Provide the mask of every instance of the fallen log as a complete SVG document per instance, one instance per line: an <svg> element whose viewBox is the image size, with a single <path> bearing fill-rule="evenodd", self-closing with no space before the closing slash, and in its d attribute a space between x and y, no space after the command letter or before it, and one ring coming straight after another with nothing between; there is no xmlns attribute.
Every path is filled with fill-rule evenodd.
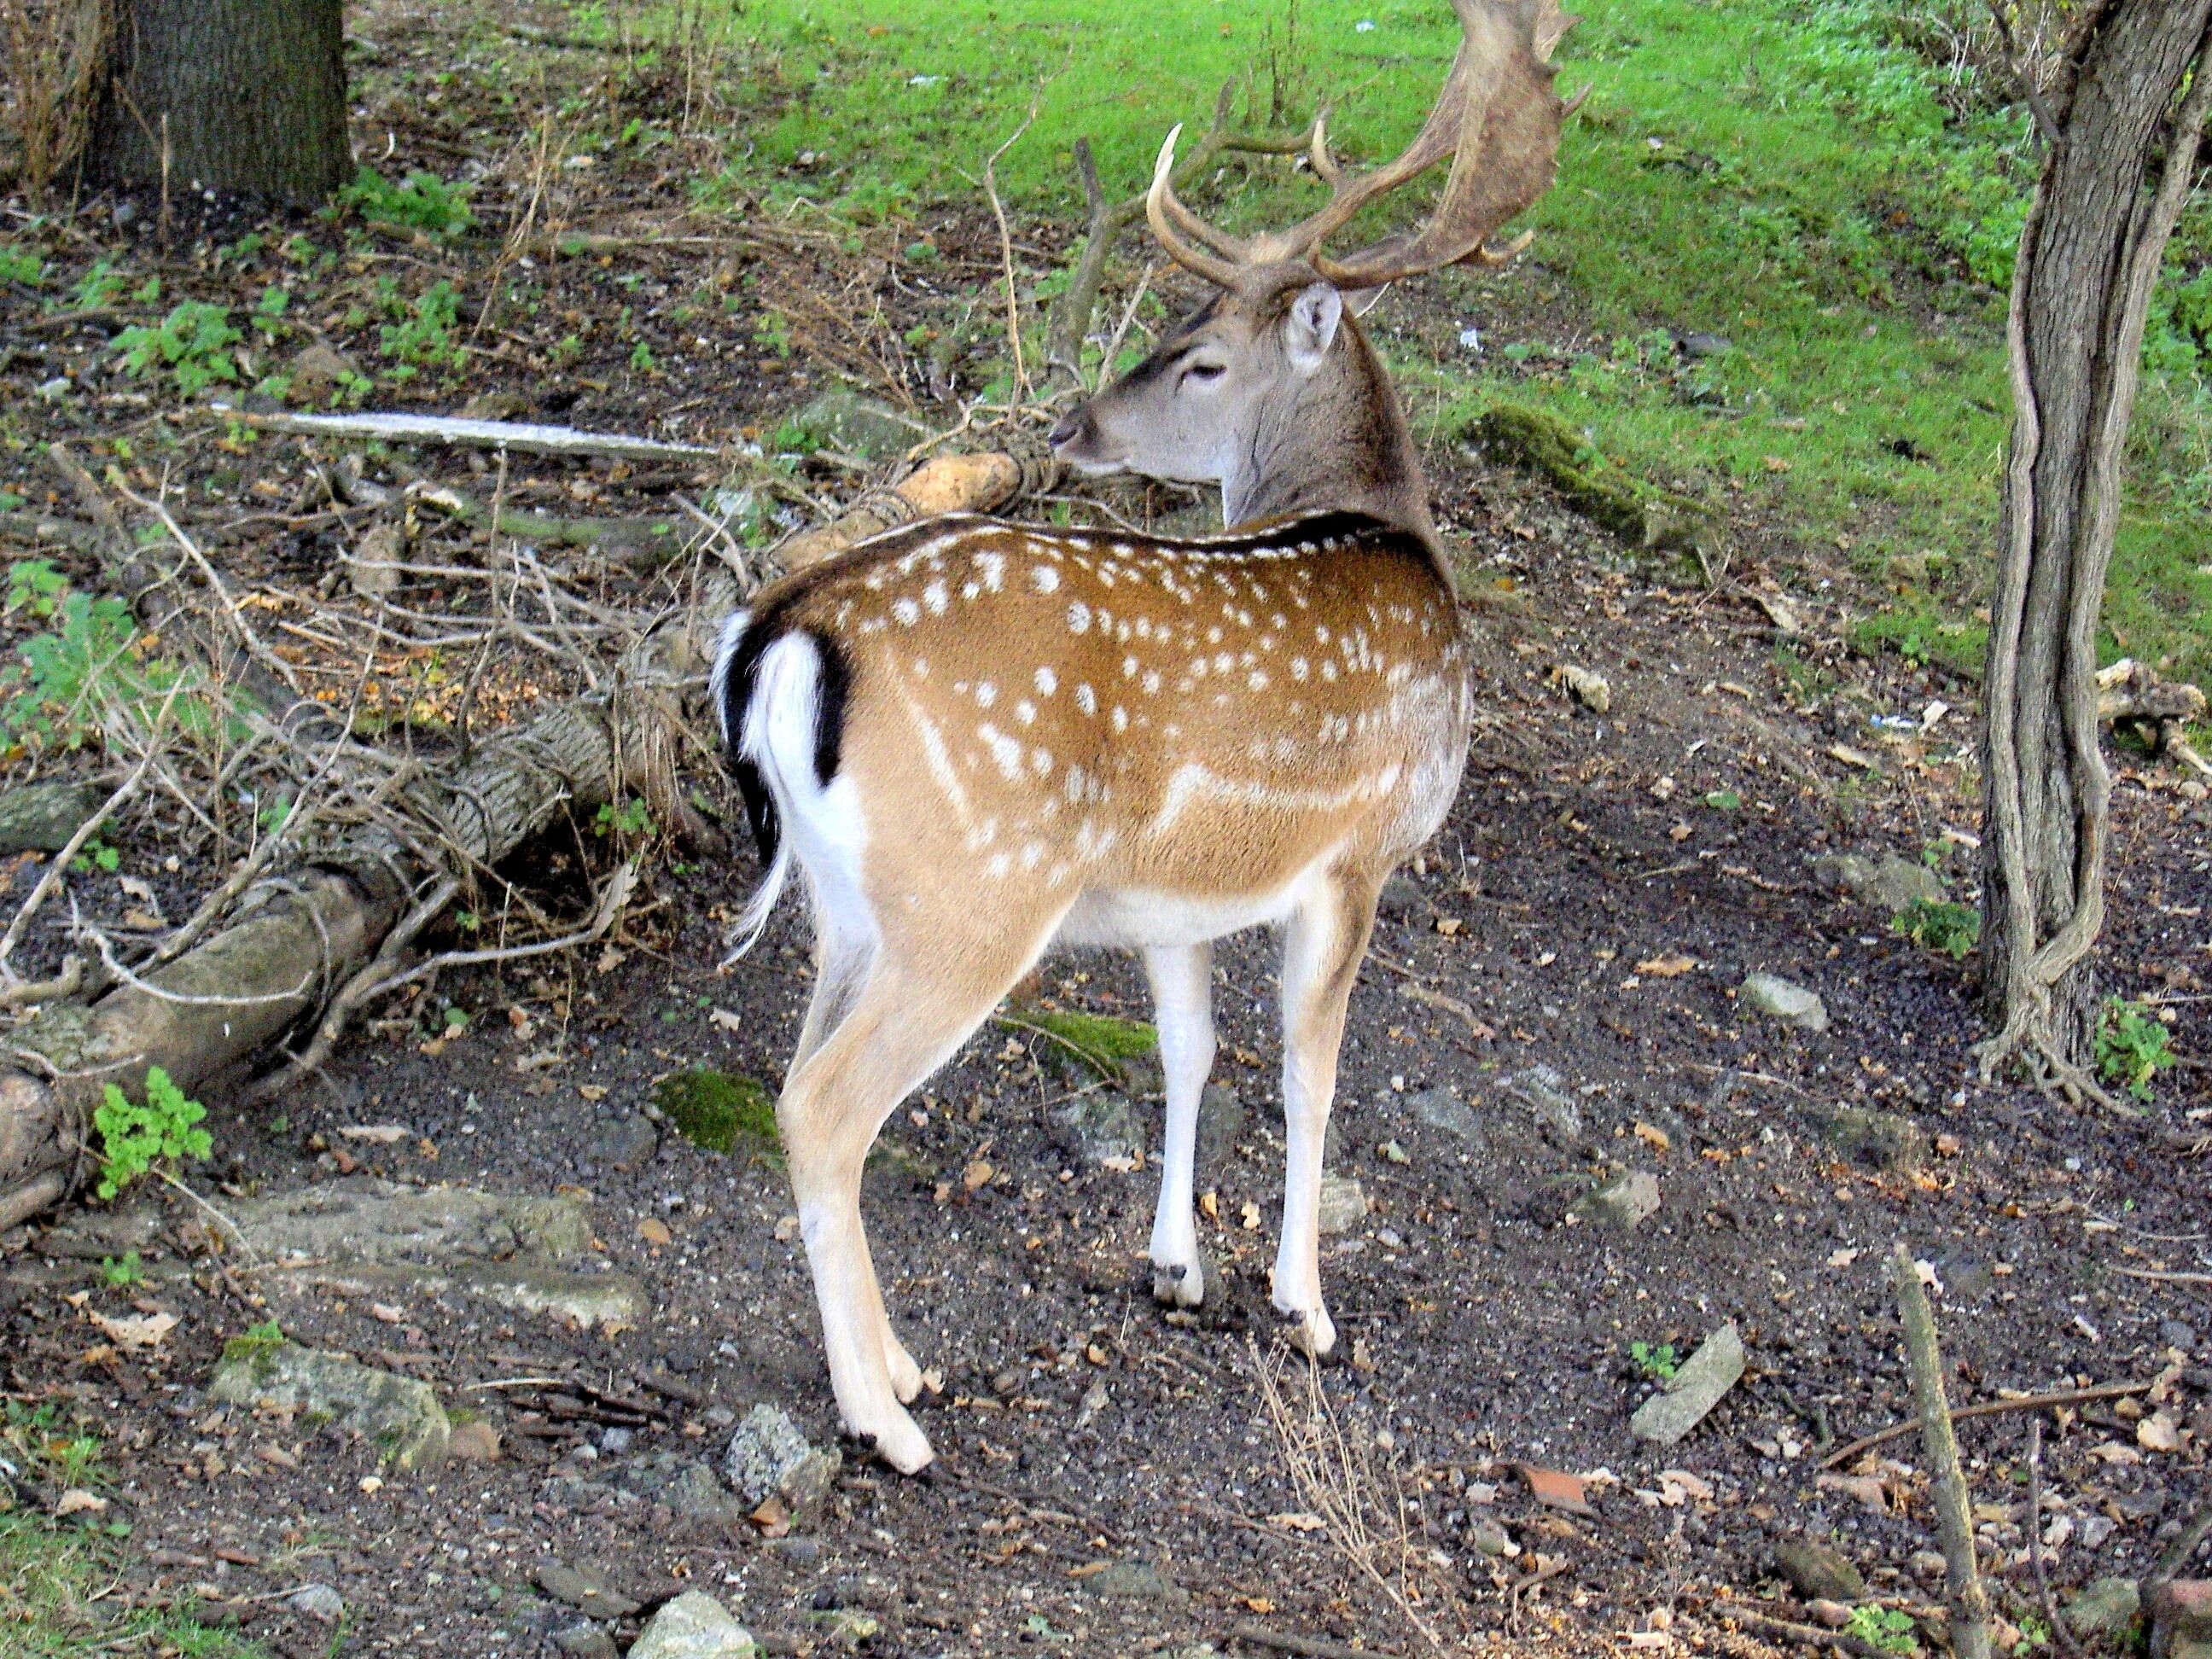
<svg viewBox="0 0 2212 1659"><path fill-rule="evenodd" d="M925 463L896 484L864 494L831 523L796 532L770 550L770 558L787 574L823 561L869 537L916 520L957 511L988 512L1015 499L1047 489L1060 477L1060 464L1049 459L1025 459L1002 453L943 456Z"/></svg>
<svg viewBox="0 0 2212 1659"><path fill-rule="evenodd" d="M690 617L666 623L626 654L606 694L557 705L528 725L484 739L465 763L409 785L410 804L441 830L435 855L374 823L246 890L230 925L143 974L127 969L97 999L58 1000L11 1032L0 1060L0 1233L64 1200L84 1175L90 1115L111 1084L137 1097L149 1066L159 1065L185 1091L247 1062L334 1002L342 1017L349 994L380 982L395 949L440 913L469 870L489 867L561 814L630 793L646 796L665 823L680 820L672 767L684 696L702 686L711 641L737 592L728 576L715 576ZM834 523L787 543L811 563L882 529L936 512L994 507L1056 476L1053 465L986 455L942 458L890 490L872 492ZM55 459L110 541L110 580L159 612L172 641L190 637L231 680L263 671L199 630L167 591L96 484L64 453ZM295 708L265 679L259 688L276 725L292 724ZM336 1036L327 1015L308 1053L318 1057ZM331 741L331 711L307 702Z"/></svg>

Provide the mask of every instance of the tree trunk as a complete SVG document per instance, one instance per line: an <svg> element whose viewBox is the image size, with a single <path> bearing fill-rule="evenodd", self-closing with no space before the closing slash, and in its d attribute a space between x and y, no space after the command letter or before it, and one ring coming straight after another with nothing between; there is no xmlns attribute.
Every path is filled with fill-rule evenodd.
<svg viewBox="0 0 2212 1659"><path fill-rule="evenodd" d="M2212 87L2212 0L2093 0L2075 21L2053 112L2058 126L2019 246L2007 336L2015 415L2008 450L1985 687L1984 891L1985 998L1998 1033L1979 1050L1984 1074L2018 1057L2039 1081L2084 1091L2098 1009L2091 950L2100 930L2109 779L2099 747L2095 639L2119 506L2119 464L2137 386L2144 319L2166 243L2189 191ZM2193 64L2197 71L2179 112L2174 106Z"/></svg>
<svg viewBox="0 0 2212 1659"><path fill-rule="evenodd" d="M114 72L94 124L88 157L89 176L100 183L183 190L214 189L320 202L352 173L342 49L342 0L119 0L114 33Z"/></svg>

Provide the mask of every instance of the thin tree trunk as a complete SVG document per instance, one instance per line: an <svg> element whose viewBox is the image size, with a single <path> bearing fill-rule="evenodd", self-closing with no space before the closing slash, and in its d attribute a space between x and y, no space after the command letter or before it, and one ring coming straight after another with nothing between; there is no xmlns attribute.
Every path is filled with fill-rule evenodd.
<svg viewBox="0 0 2212 1659"><path fill-rule="evenodd" d="M89 175L99 183L185 190L214 189L319 202L352 175L343 60L342 0L121 0L114 29L114 74L96 118L88 155Z"/></svg>
<svg viewBox="0 0 2212 1659"><path fill-rule="evenodd" d="M1985 1074L2018 1057L2039 1081L2087 1093L2098 999L2091 950L2101 928L2109 779L2099 747L2095 638L2118 513L2120 460L2137 387L2143 325L2165 248L2189 190L2211 91L2212 0L2102 0L2076 20L2054 114L2059 127L2020 243L2007 335L2015 416L2009 447L1985 689L1984 992L1997 1032L1979 1051ZM2198 71L2178 112L2173 107L2193 64Z"/></svg>

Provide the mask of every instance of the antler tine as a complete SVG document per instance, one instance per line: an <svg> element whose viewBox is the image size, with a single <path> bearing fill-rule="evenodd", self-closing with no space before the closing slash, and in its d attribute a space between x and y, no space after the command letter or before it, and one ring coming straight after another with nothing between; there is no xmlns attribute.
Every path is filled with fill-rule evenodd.
<svg viewBox="0 0 2212 1659"><path fill-rule="evenodd" d="M1437 104L1413 143L1395 161L1355 179L1332 176L1333 200L1317 213L1288 231L1255 240L1254 257L1308 258L1319 273L1340 287L1369 288L1476 257L1500 264L1521 246L1492 254L1483 247L1488 234L1540 197L1552 183L1564 107L1552 88L1551 52L1580 18L1559 12L1557 0L1453 0L1463 34ZM1404 183L1449 154L1452 167L1435 208L1418 232L1390 237L1338 260L1318 252L1322 242L1374 198Z"/></svg>
<svg viewBox="0 0 2212 1659"><path fill-rule="evenodd" d="M1210 226L1177 199L1171 181L1176 145L1182 130L1179 123L1169 134L1158 155L1153 178L1146 199L1146 221L1160 246L1177 264L1224 288L1232 285L1239 264L1249 255L1248 245Z"/></svg>

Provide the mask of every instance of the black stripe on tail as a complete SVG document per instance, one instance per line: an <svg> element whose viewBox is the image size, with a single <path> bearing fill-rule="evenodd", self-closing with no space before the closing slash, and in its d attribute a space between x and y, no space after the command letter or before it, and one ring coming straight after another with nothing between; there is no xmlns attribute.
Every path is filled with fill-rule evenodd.
<svg viewBox="0 0 2212 1659"><path fill-rule="evenodd" d="M773 797L757 764L741 752L745 720L757 688L759 665L769 647L793 632L806 632L817 648L820 667L813 760L818 784L826 787L838 772L851 680L850 661L840 643L825 633L796 627L773 605L754 617L743 633L723 679L723 728L728 735L726 759L739 789L748 822L763 865L773 864L781 843L781 826Z"/></svg>

